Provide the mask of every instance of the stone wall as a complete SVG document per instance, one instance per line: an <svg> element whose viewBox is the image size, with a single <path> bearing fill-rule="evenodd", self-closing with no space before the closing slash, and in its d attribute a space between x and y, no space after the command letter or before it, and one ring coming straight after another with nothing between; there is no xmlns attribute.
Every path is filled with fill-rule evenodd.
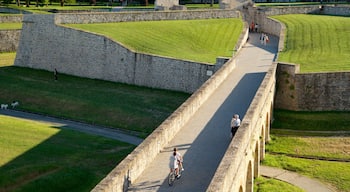
<svg viewBox="0 0 350 192"><path fill-rule="evenodd" d="M227 18L239 18L240 16L239 12L232 10L224 10L214 9L212 10L176 11L153 11L131 12L105 13L92 13L70 14L60 14L56 15L55 22L58 24L69 24L92 23L103 23L135 21L148 21L171 20L179 20L202 19Z"/></svg>
<svg viewBox="0 0 350 192"><path fill-rule="evenodd" d="M0 16L0 23L18 23L22 22L23 18L23 16L21 15L2 15L4 16Z"/></svg>
<svg viewBox="0 0 350 192"><path fill-rule="evenodd" d="M0 30L0 52L15 52L17 49L19 42L21 31L22 30Z"/></svg>
<svg viewBox="0 0 350 192"><path fill-rule="evenodd" d="M41 15L25 15L23 22L22 35L15 62L16 66L28 67L52 71L56 68L58 72L72 75L137 85L192 93L196 90L214 73L220 68L221 64L213 65L170 58L144 54L134 52L106 37L87 32L77 30L55 25L54 21L61 23L89 23L98 20L106 22L136 20L144 20L157 18L162 19L171 18L177 14L163 12L152 12L152 14L148 13L133 13L129 14L121 13L97 13L75 14ZM183 18L190 19L192 15L195 18L203 18L215 15L215 10L202 16L197 15L204 12L195 11L194 13L187 12L185 13L178 12L177 18ZM238 43L237 49L242 46ZM236 12L231 16L237 16ZM222 14L219 12L216 18ZM242 37L246 34L242 33Z"/></svg>
<svg viewBox="0 0 350 192"><path fill-rule="evenodd" d="M6 7L0 7L0 13L4 13L17 14L31 14L31 12L26 11L22 10L14 9Z"/></svg>
<svg viewBox="0 0 350 192"><path fill-rule="evenodd" d="M278 81L276 97L276 108L280 108L285 109L299 111L350 111L350 72L339 72L317 73L299 73L299 65L280 63L277 72Z"/></svg>
<svg viewBox="0 0 350 192"><path fill-rule="evenodd" d="M18 46L21 32L21 30L0 30L0 52L12 52L16 51ZM21 15L6 15L4 16L0 16L0 23L18 23L22 22L23 16ZM2 9L3 11L4 12L6 11L2 8L0 8L0 13Z"/></svg>
<svg viewBox="0 0 350 192"><path fill-rule="evenodd" d="M184 103L169 117L130 154L107 175L92 191L95 192L117 192L126 191L128 184L134 182L143 171L155 157L168 143L178 132L201 106L220 85L236 66L234 59L230 59L207 81Z"/></svg>
<svg viewBox="0 0 350 192"><path fill-rule="evenodd" d="M277 64L272 64L265 77L254 98L245 115L241 125L231 142L223 158L220 163L214 176L206 192L218 192L216 191L224 192L253 191L253 178L259 176L259 170L260 160L262 160L264 156L264 149L265 141L269 140L270 121L272 113L274 100L275 86L276 80L275 73Z"/></svg>

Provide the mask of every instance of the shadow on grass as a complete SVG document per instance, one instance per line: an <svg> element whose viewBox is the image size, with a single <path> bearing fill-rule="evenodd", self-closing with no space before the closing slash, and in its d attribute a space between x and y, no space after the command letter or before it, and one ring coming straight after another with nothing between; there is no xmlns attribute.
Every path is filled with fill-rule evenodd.
<svg viewBox="0 0 350 192"><path fill-rule="evenodd" d="M31 148L0 167L0 188L2 192L11 191L34 191L38 192L43 191L89 191L101 180L126 156L133 150L134 146L120 142L71 130L62 129L59 127L48 127L48 129L60 129L57 133L44 140ZM26 142L16 142L16 140L28 140L28 138L18 137L14 132L14 145L26 145ZM33 130L31 137L35 137L37 130ZM30 140L40 140L39 136L38 138L30 138ZM17 149L15 146L10 148Z"/></svg>

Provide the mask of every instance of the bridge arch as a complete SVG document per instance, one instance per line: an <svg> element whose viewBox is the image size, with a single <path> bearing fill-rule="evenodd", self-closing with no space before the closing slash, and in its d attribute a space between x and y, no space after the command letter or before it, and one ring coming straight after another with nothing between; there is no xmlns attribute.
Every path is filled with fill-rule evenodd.
<svg viewBox="0 0 350 192"><path fill-rule="evenodd" d="M265 127L267 126L262 126L261 130L260 139L259 137L260 145L260 151L259 158L260 156L259 163L261 159L262 160L263 160L265 156L265 143L266 133L266 129Z"/></svg>
<svg viewBox="0 0 350 192"><path fill-rule="evenodd" d="M261 145L259 140L257 140L255 145L254 158L254 178L258 177L259 176L259 172L260 156L261 153L260 148L261 146L259 145Z"/></svg>
<svg viewBox="0 0 350 192"><path fill-rule="evenodd" d="M252 192L253 190L253 180L254 182L253 175L253 170L252 163L253 162L249 161L247 169L246 185L245 189L246 187L246 192Z"/></svg>

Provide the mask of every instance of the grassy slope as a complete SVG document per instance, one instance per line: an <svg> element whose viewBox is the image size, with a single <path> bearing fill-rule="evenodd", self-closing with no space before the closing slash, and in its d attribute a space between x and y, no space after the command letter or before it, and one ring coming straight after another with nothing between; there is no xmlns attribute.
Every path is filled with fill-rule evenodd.
<svg viewBox="0 0 350 192"><path fill-rule="evenodd" d="M77 24L67 25L69 26L105 35L125 45L135 51L189 60L211 63L215 63L216 58L219 56L224 56L231 57L235 46L242 31L243 22L239 19L210 19L208 20L185 20L163 21L131 22L110 23L92 24Z"/></svg>
<svg viewBox="0 0 350 192"><path fill-rule="evenodd" d="M272 126L271 135L271 140L266 146L267 154L263 164L282 168L288 170L294 171L323 181L331 184L337 187L339 191L350 192L350 169L349 162L342 162L350 159L350 139L349 134L328 133L326 137L317 132L310 133L305 131L350 131L350 112L297 112L276 110L274 113L275 120ZM296 130L286 133L277 129L282 129Z"/></svg>
<svg viewBox="0 0 350 192"><path fill-rule="evenodd" d="M54 81L53 73L45 71L16 67L2 67L0 70L0 91L1 89L0 100L1 103L10 103L14 100L20 101L19 109L40 113L97 124L128 130L137 131L146 135L150 133L190 96L189 94L178 92L147 88L127 85L118 83L76 77L60 74L58 76L58 81Z"/></svg>
<svg viewBox="0 0 350 192"><path fill-rule="evenodd" d="M301 64L301 72L308 72L338 71L342 71L346 70L350 72L350 17L325 16L315 15L306 15L295 14L291 15L283 15L273 16L273 18L278 19L287 25L287 38L285 48L285 50L279 54L279 61Z"/></svg>
<svg viewBox="0 0 350 192"><path fill-rule="evenodd" d="M86 134L57 127L51 124L26 120L0 115L0 147L1 151L0 156L0 191L33 191L37 192L52 191L89 191L127 155L133 150L134 146L105 138Z"/></svg>
<svg viewBox="0 0 350 192"><path fill-rule="evenodd" d="M6 30L17 29L21 29L22 27L22 23L0 23L0 30Z"/></svg>

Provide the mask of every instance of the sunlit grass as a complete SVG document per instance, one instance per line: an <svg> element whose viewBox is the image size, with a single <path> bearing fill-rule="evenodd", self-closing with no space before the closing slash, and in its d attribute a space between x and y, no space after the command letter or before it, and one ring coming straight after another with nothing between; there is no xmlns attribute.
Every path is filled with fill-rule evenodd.
<svg viewBox="0 0 350 192"><path fill-rule="evenodd" d="M105 35L121 43L132 50L139 52L159 55L200 62L212 63L216 63L216 58L220 56L231 57L234 51L234 48L242 31L243 24L240 19L209 19L205 20L185 20L163 21L131 22L110 23L88 24L70 24L68 26Z"/></svg>
<svg viewBox="0 0 350 192"><path fill-rule="evenodd" d="M317 179L321 180L322 182L329 183L336 187L337 187L338 191L346 192L350 192L350 163L346 162L325 161L319 160L314 160L299 158L295 158L282 155L273 155L267 154L263 162L264 165L270 166L277 167L291 171L297 172L297 173Z"/></svg>
<svg viewBox="0 0 350 192"><path fill-rule="evenodd" d="M14 64L15 56L16 58L16 53L14 52L8 52L4 53L0 53L0 67L9 66L13 65Z"/></svg>
<svg viewBox="0 0 350 192"><path fill-rule="evenodd" d="M0 30L6 30L17 29L21 29L22 27L22 23L0 23Z"/></svg>
<svg viewBox="0 0 350 192"><path fill-rule="evenodd" d="M350 192L350 139L349 135L350 131L350 112L296 112L290 111L274 110L274 122L271 131L271 140L266 146L267 155L263 162L264 165L273 166L292 171L311 177L318 179L326 183L329 183L338 188L338 191L346 192ZM279 128L288 130L287 135L285 131L279 131ZM344 134L340 133L344 130ZM323 132L327 132L326 136Z"/></svg>
<svg viewBox="0 0 350 192"><path fill-rule="evenodd" d="M262 177L257 177L259 178L254 179L254 192L296 192L302 192L305 191L301 189L288 183L275 179L266 178Z"/></svg>
<svg viewBox="0 0 350 192"><path fill-rule="evenodd" d="M281 15L273 16L273 18L277 19L286 24L287 30L287 37L284 50L279 55L279 61L300 64L300 68L302 72L314 72L337 71L350 71L350 17L330 16L293 14L294 15Z"/></svg>
<svg viewBox="0 0 350 192"><path fill-rule="evenodd" d="M128 154L134 149L133 145L128 144L117 141L70 130L66 129L62 129L52 124L39 122L6 116L0 114L0 187L1 191L31 191L40 192L51 191L55 192L66 191L89 191L102 179Z"/></svg>

